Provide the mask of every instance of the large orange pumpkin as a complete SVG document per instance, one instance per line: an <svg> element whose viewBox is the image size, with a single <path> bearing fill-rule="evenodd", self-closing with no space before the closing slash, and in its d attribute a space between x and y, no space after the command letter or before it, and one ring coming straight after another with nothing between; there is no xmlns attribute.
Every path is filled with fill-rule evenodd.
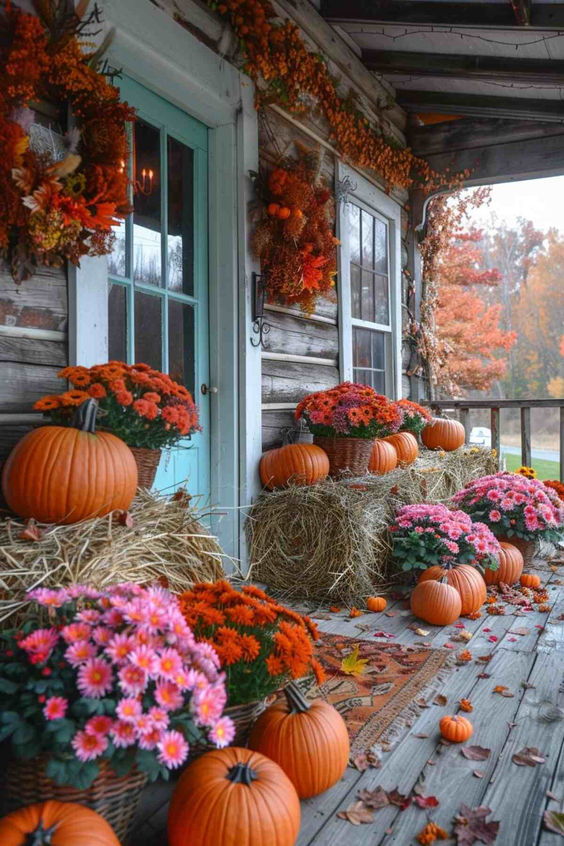
<svg viewBox="0 0 564 846"><path fill-rule="evenodd" d="M40 522L67 524L97 516L102 516L116 509L127 510L136 493L137 485L137 467L132 452L126 444L111 433L95 432L97 403L92 399L83 403L77 410L71 426L42 426L27 433L16 445L6 460L2 475L2 491L9 508L22 518L34 518Z"/></svg>
<svg viewBox="0 0 564 846"><path fill-rule="evenodd" d="M479 610L486 600L487 596L486 582L476 567L466 564L444 568L438 565L432 566L426 569L419 578L420 583L429 580L439 580L446 577L448 584L456 589L460 595L462 605L460 615L466 615Z"/></svg>
<svg viewBox="0 0 564 846"><path fill-rule="evenodd" d="M373 443L369 464L369 472L378 475L383 475L391 471L396 468L398 461L398 456L393 444L389 443L384 439L380 438L376 438Z"/></svg>
<svg viewBox="0 0 564 846"><path fill-rule="evenodd" d="M413 614L429 623L442 626L451 624L460 617L462 605L460 595L456 589L447 583L444 577L441 581L429 580L419 582L412 593L410 603Z"/></svg>
<svg viewBox="0 0 564 846"><path fill-rule="evenodd" d="M197 759L185 769L174 791L169 809L167 829L169 846L278 846L294 846L300 827L300 804L295 788L278 764L255 751L234 747L211 751Z"/></svg>
<svg viewBox="0 0 564 846"><path fill-rule="evenodd" d="M419 453L417 441L414 435L409 432L400 432L386 437L383 440L389 443L395 448L399 466L411 464L417 458Z"/></svg>
<svg viewBox="0 0 564 846"><path fill-rule="evenodd" d="M347 728L341 716L333 706L320 698L308 703L296 685L290 683L284 690L286 699L276 702L259 716L250 736L249 747L260 752L280 765L295 787L300 798L312 797L328 789L341 778L347 766L350 749Z"/></svg>
<svg viewBox="0 0 564 846"><path fill-rule="evenodd" d="M524 563L522 554L517 548L508 542L500 541L501 552L499 558L499 565L496 571L488 568L484 569L484 578L487 585L497 584L501 582L510 585L515 584L519 579L522 573Z"/></svg>
<svg viewBox="0 0 564 846"><path fill-rule="evenodd" d="M0 819L0 845L5 846L25 846L29 844L59 846L120 846L119 841L110 825L98 814L92 810L76 803L67 803L52 800L21 808Z"/></svg>
<svg viewBox="0 0 564 846"><path fill-rule="evenodd" d="M259 469L261 480L264 486L270 490L280 487L284 487L290 483L298 485L311 485L326 478L329 472L329 459L324 450L313 444L300 443L291 444L266 452L261 459Z"/></svg>
<svg viewBox="0 0 564 846"><path fill-rule="evenodd" d="M464 426L458 421L447 418L433 418L431 422L422 430L421 437L423 444L429 449L440 449L446 451L451 451L455 450L463 445L466 439Z"/></svg>

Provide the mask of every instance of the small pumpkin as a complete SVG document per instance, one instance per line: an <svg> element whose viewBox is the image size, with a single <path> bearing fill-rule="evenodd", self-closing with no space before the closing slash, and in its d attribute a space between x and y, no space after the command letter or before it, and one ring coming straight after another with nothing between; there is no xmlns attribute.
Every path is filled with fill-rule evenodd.
<svg viewBox="0 0 564 846"><path fill-rule="evenodd" d="M446 451L453 451L464 445L466 438L464 426L458 421L447 418L433 418L431 422L422 430L421 437L423 444L430 450L439 449Z"/></svg>
<svg viewBox="0 0 564 846"><path fill-rule="evenodd" d="M4 846L28 846L28 844L59 846L120 846L119 841L109 823L94 811L80 804L50 800L43 803L34 804L19 809L0 819L0 843Z"/></svg>
<svg viewBox="0 0 564 846"><path fill-rule="evenodd" d="M235 747L211 751L198 758L185 769L176 786L170 804L167 825L169 846L278 846L294 846L300 827L300 804L295 788L278 764L253 750Z"/></svg>
<svg viewBox="0 0 564 846"><path fill-rule="evenodd" d="M258 751L277 763L284 771L295 787L300 798L309 798L325 791L341 778L347 766L350 752L348 732L342 717L333 706L321 699L308 702L295 684L291 683L284 689L285 699L276 702L260 715L251 732L249 747Z"/></svg>
<svg viewBox="0 0 564 846"><path fill-rule="evenodd" d="M259 470L262 483L269 490L280 487L285 487L290 483L298 485L312 485L325 479L329 472L329 460L327 454L317 445L305 443L297 443L270 450L263 455L260 462Z"/></svg>
<svg viewBox="0 0 564 846"><path fill-rule="evenodd" d="M114 510L127 510L137 491L137 466L131 450L124 442L111 433L95 431L97 404L93 398L77 407L71 426L41 426L29 432L17 443L5 462L2 475L2 491L9 508L23 519L32 518L45 523L71 524L86 519L107 514Z"/></svg>
<svg viewBox="0 0 564 846"><path fill-rule="evenodd" d="M460 617L462 606L460 595L456 589L448 584L447 580L444 578L439 581L431 580L420 581L411 594L410 604L413 614L431 624L440 626L452 624Z"/></svg>
<svg viewBox="0 0 564 846"><path fill-rule="evenodd" d="M431 566L424 571L419 578L420 583L427 580L439 580L446 576L448 584L455 588L460 595L462 605L460 615L466 615L478 611L486 600L487 596L486 584L483 577L475 567L467 564L461 565L451 565L444 567L437 565Z"/></svg>
<svg viewBox="0 0 564 846"><path fill-rule="evenodd" d="M466 718L459 715L452 716L447 715L442 717L439 723L440 732L443 737L453 743L459 743L467 741L473 735L473 727L471 722Z"/></svg>
<svg viewBox="0 0 564 846"><path fill-rule="evenodd" d="M517 582L522 573L524 563L522 554L515 546L507 542L500 541L500 548L501 548L498 567L495 571L488 568L484 569L484 580L487 585L499 584L501 582L511 586Z"/></svg>
<svg viewBox="0 0 564 846"><path fill-rule="evenodd" d="M523 573L520 578L520 582L521 586L529 588L535 589L539 587L541 583L540 577L537 575L529 573Z"/></svg>
<svg viewBox="0 0 564 846"><path fill-rule="evenodd" d="M387 600L383 597L370 596L366 601L366 608L370 611L375 612L379 612L384 610L387 606Z"/></svg>
<svg viewBox="0 0 564 846"><path fill-rule="evenodd" d="M415 461L418 456L419 452L417 441L414 435L409 432L399 432L381 439L392 445L396 451L398 463L401 466L409 465Z"/></svg>
<svg viewBox="0 0 564 846"><path fill-rule="evenodd" d="M374 441L369 463L369 472L376 475L383 475L395 469L398 463L398 458L396 450L393 445L382 438L376 438Z"/></svg>

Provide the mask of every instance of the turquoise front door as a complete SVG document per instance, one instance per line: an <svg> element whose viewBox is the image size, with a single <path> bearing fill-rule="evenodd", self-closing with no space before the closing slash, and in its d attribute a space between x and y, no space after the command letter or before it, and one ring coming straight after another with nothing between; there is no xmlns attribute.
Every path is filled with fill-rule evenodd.
<svg viewBox="0 0 564 846"><path fill-rule="evenodd" d="M210 424L208 383L209 377L208 276L208 132L205 126L133 80L124 77L119 83L122 98L136 108L138 117L134 127L130 167L133 190L133 214L120 226L115 228L116 243L109 261L109 359L142 362L167 373L190 390L198 407L202 430L172 449L163 453L154 486L165 493L185 484L190 493L208 500L210 492Z"/></svg>

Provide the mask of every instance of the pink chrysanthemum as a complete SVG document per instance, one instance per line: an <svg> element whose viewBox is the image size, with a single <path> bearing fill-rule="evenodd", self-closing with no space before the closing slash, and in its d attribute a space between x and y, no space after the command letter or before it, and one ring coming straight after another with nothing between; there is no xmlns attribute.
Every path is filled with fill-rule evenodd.
<svg viewBox="0 0 564 846"><path fill-rule="evenodd" d="M46 701L43 709L43 713L46 719L49 720L61 719L65 717L68 707L68 700L63 697L53 696L55 697L49 697Z"/></svg>
<svg viewBox="0 0 564 846"><path fill-rule="evenodd" d="M93 634L93 638L96 643L102 646L107 646L113 638L114 634L113 629L103 626L99 626L94 629Z"/></svg>
<svg viewBox="0 0 564 846"><path fill-rule="evenodd" d="M159 659L155 651L149 646L145 644L142 644L131 652L129 659L132 664L144 670L151 677L157 674L159 663Z"/></svg>
<svg viewBox="0 0 564 846"><path fill-rule="evenodd" d="M110 733L115 746L119 748L124 748L136 743L137 739L137 734L133 722L116 721L112 727Z"/></svg>
<svg viewBox="0 0 564 846"><path fill-rule="evenodd" d="M89 734L84 731L79 731L74 737L72 741L72 745L78 759L83 762L93 760L97 758L104 753L108 746L108 739L99 735L93 734Z"/></svg>
<svg viewBox="0 0 564 846"><path fill-rule="evenodd" d="M136 696L144 692L147 686L148 678L146 671L132 664L127 664L118 671L119 683L120 687L127 696Z"/></svg>
<svg viewBox="0 0 564 846"><path fill-rule="evenodd" d="M97 654L96 648L93 644L86 640L73 642L65 651L65 658L70 665L74 667L77 667L83 664L88 660L94 658Z"/></svg>
<svg viewBox="0 0 564 846"><path fill-rule="evenodd" d="M181 733L173 730L165 732L162 736L158 744L159 754L158 758L160 762L169 768L175 768L181 765L186 759L188 755L189 747L187 742Z"/></svg>
<svg viewBox="0 0 564 846"><path fill-rule="evenodd" d="M77 619L83 622L91 624L95 624L99 622L101 618L101 612L95 609L84 609L77 614Z"/></svg>
<svg viewBox="0 0 564 846"><path fill-rule="evenodd" d="M54 627L49 629L37 629L19 642L20 648L26 651L32 660L35 659L33 663L41 663L47 660L58 640L58 633Z"/></svg>
<svg viewBox="0 0 564 846"><path fill-rule="evenodd" d="M208 685L208 687L194 692L193 699L193 705L198 723L206 726L213 727L221 715L225 702L225 698L222 694L220 688L217 688L213 685Z"/></svg>
<svg viewBox="0 0 564 846"><path fill-rule="evenodd" d="M158 704L164 709L168 711L176 710L183 705L183 697L181 692L175 684L169 681L165 681L156 685L155 694L155 698Z"/></svg>
<svg viewBox="0 0 564 846"><path fill-rule="evenodd" d="M62 628L61 633L64 640L69 644L90 639L91 628L87 623L81 622L74 622Z"/></svg>
<svg viewBox="0 0 564 846"><path fill-rule="evenodd" d="M29 592L29 597L34 600L39 604L45 607L59 608L69 600L70 596L69 592L64 589L57 590L45 588L38 588Z"/></svg>
<svg viewBox="0 0 564 846"><path fill-rule="evenodd" d="M228 717L221 717L216 723L209 735L210 739L217 747L221 748L229 745L233 739L235 734L235 727L233 721Z"/></svg>
<svg viewBox="0 0 564 846"><path fill-rule="evenodd" d="M169 648L164 650L158 657L157 670L159 675L166 679L173 680L175 675L182 670L182 660L176 649Z"/></svg>
<svg viewBox="0 0 564 846"><path fill-rule="evenodd" d="M155 728L161 730L168 728L169 720L168 712L163 708L155 706L150 708L148 713Z"/></svg>
<svg viewBox="0 0 564 846"><path fill-rule="evenodd" d="M103 737L106 737L113 725L113 721L111 717L104 715L97 715L90 718L85 725L85 730L87 734L92 734L99 735Z"/></svg>
<svg viewBox="0 0 564 846"><path fill-rule="evenodd" d="M111 666L101 659L97 658L91 658L80 669L78 673L77 685L81 693L86 696L94 698L100 698L110 691L113 683L113 679Z"/></svg>
<svg viewBox="0 0 564 846"><path fill-rule="evenodd" d="M135 698L124 698L117 703L116 710L116 714L120 721L125 722L130 722L134 725L136 718L142 713L142 706L139 700Z"/></svg>
<svg viewBox="0 0 564 846"><path fill-rule="evenodd" d="M124 633L120 633L113 636L108 645L106 646L105 651L111 659L117 663L124 661L127 659L134 647L133 639L128 635Z"/></svg>
<svg viewBox="0 0 564 846"><path fill-rule="evenodd" d="M502 516L501 512L497 509L492 509L489 513L489 520L493 522L498 522L501 520Z"/></svg>

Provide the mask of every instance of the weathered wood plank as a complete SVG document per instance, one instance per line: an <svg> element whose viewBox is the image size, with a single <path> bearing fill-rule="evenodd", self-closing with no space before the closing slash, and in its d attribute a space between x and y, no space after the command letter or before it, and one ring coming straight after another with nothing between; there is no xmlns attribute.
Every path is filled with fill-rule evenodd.
<svg viewBox="0 0 564 846"><path fill-rule="evenodd" d="M39 338L13 337L9 335L4 335L0 325L0 367L6 362L28 364L38 364L60 368L65 367L68 361L68 354L67 343L48 340L43 340Z"/></svg>
<svg viewBox="0 0 564 846"><path fill-rule="evenodd" d="M16 362L7 362L2 365L2 377L0 381L0 412L30 412L35 401L44 394L58 393L61 391L61 380L57 379L58 367L30 364L23 364Z"/></svg>
<svg viewBox="0 0 564 846"><path fill-rule="evenodd" d="M283 433L288 430L295 430L296 426L292 411L262 411L262 445L263 451L274 447L281 446L284 440Z"/></svg>
<svg viewBox="0 0 564 846"><path fill-rule="evenodd" d="M304 313L298 306L294 305L280 306L276 304L267 304L265 308L267 314L272 310L284 310L304 319L313 321L316 317L326 318L336 323L337 319L338 307L336 298L336 294L317 298L315 310L311 316Z"/></svg>
<svg viewBox="0 0 564 846"><path fill-rule="evenodd" d="M25 326L66 332L68 319L67 281L65 268L40 268L33 277L20 285L15 284L5 264L0 264L0 325L15 326Z"/></svg>
<svg viewBox="0 0 564 846"><path fill-rule="evenodd" d="M339 380L339 372L337 368L328 366L268 360L262 360L262 403L297 402L306 395L313 392L327 389L338 384Z"/></svg>
<svg viewBox="0 0 564 846"><path fill-rule="evenodd" d="M318 323L301 318L269 311L265 321L271 326L267 341L269 352L284 352L299 355L335 359L339 356L339 339L337 327L324 323Z"/></svg>

